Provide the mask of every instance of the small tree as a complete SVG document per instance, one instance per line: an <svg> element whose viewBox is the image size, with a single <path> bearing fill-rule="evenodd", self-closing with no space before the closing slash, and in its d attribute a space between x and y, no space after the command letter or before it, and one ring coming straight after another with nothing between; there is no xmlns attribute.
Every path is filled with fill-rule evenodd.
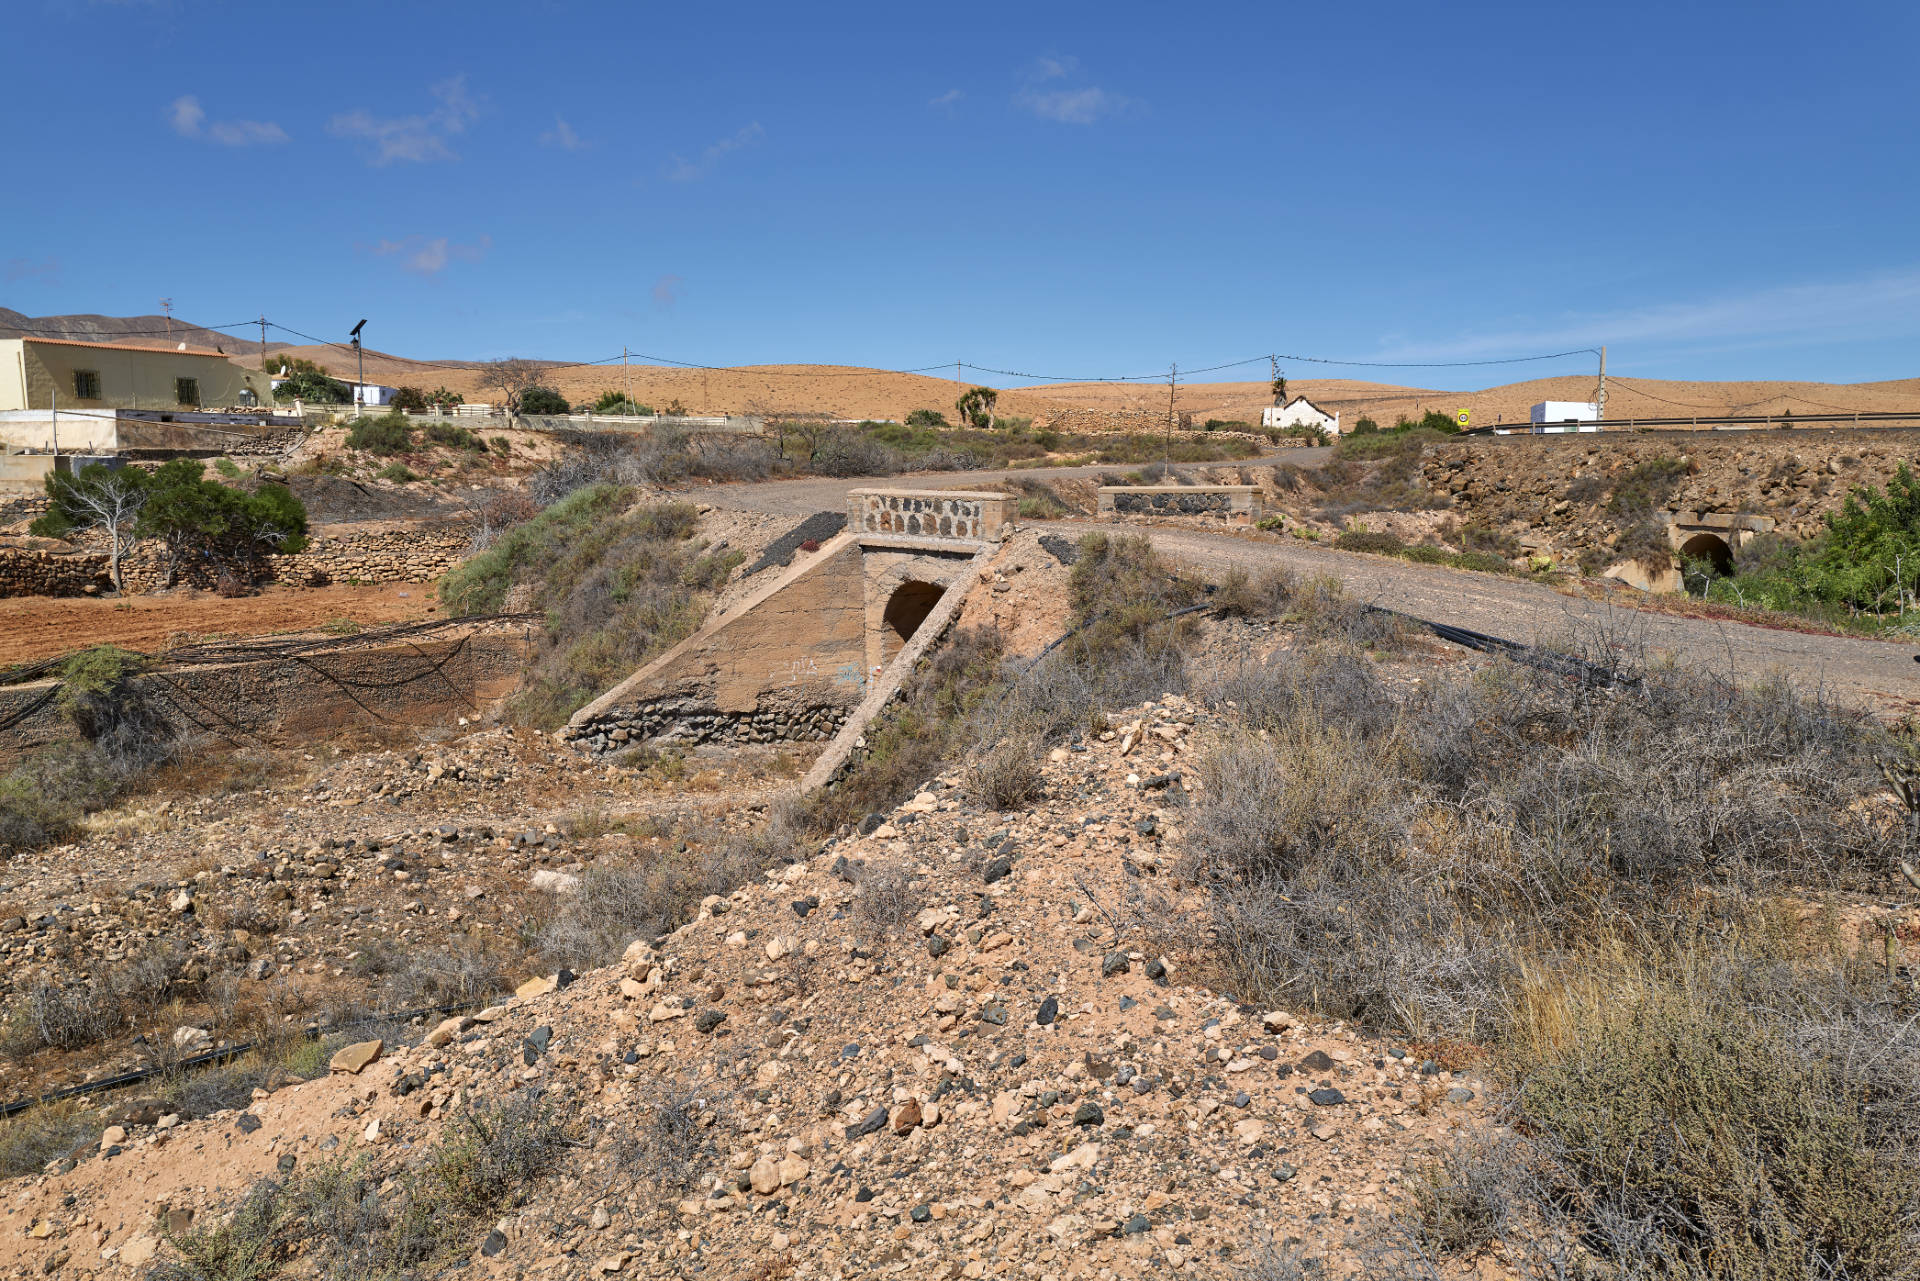
<svg viewBox="0 0 1920 1281"><path fill-rule="evenodd" d="M459 393L450 390L443 385L432 392L427 394L425 398L428 404L445 409L464 403L464 397Z"/></svg>
<svg viewBox="0 0 1920 1281"><path fill-rule="evenodd" d="M550 415L570 413L570 407L566 398L557 391L543 385L535 384L524 389L520 394L519 411L526 414Z"/></svg>
<svg viewBox="0 0 1920 1281"><path fill-rule="evenodd" d="M538 386L541 367L535 362L519 358L507 358L488 362L484 367L479 379L480 388L500 392L508 414L523 413L522 399L529 389Z"/></svg>
<svg viewBox="0 0 1920 1281"><path fill-rule="evenodd" d="M250 494L206 479L204 465L195 459L175 458L155 470L150 479L148 496L136 525L140 536L161 538L168 548L170 577L177 574L182 563L192 558L218 562L252 557L264 551L298 552L306 545L307 516L304 507L283 485L269 484Z"/></svg>
<svg viewBox="0 0 1920 1281"><path fill-rule="evenodd" d="M149 495L148 473L136 467L111 468L103 463L91 463L76 476L52 471L45 477L45 486L54 506L30 526L30 532L43 537L63 537L72 532L99 529L107 538L109 550L109 576L115 593L123 590L122 561L139 539L138 522Z"/></svg>
<svg viewBox="0 0 1920 1281"><path fill-rule="evenodd" d="M905 425L911 427L934 429L948 428L950 425L941 412L933 409L922 408L910 411L905 418Z"/></svg>
<svg viewBox="0 0 1920 1281"><path fill-rule="evenodd" d="M1287 379L1283 373L1276 373L1271 384L1273 404L1277 406L1282 406L1286 403L1287 391Z"/></svg>
<svg viewBox="0 0 1920 1281"><path fill-rule="evenodd" d="M988 387L976 386L964 393L957 402L958 417L963 425L991 430L995 422L994 407L997 401L997 391Z"/></svg>
<svg viewBox="0 0 1920 1281"><path fill-rule="evenodd" d="M429 403L426 393L420 388L408 386L398 387L390 404L393 410L406 412L423 413L428 409Z"/></svg>

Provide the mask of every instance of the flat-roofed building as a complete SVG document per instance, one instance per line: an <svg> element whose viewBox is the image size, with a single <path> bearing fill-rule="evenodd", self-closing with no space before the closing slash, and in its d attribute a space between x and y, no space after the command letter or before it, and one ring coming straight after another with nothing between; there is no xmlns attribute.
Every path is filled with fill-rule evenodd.
<svg viewBox="0 0 1920 1281"><path fill-rule="evenodd" d="M216 410L262 406L272 403L266 374L247 370L218 352L31 337L0 339L0 411L67 409Z"/></svg>

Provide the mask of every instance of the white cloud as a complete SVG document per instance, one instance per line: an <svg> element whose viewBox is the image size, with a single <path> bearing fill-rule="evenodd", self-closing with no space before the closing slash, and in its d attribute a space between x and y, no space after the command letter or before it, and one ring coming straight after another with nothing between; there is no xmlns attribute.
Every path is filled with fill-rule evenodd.
<svg viewBox="0 0 1920 1281"><path fill-rule="evenodd" d="M953 88L931 99L928 104L933 107L950 109L964 97L963 91Z"/></svg>
<svg viewBox="0 0 1920 1281"><path fill-rule="evenodd" d="M479 116L478 102L467 92L464 75L457 75L432 86L430 90L439 105L425 114L382 118L362 108L333 116L327 130L338 137L367 139L375 144L369 163L379 167L398 161L418 163L459 159L448 143L449 138L463 133Z"/></svg>
<svg viewBox="0 0 1920 1281"><path fill-rule="evenodd" d="M216 122L209 127L208 134L214 141L231 146L284 143L290 140L284 130L276 123L245 120Z"/></svg>
<svg viewBox="0 0 1920 1281"><path fill-rule="evenodd" d="M1920 334L1920 269L1905 269L1850 279L1781 286L1694 302L1664 302L1581 315L1567 314L1533 327L1521 327L1427 345L1405 343L1380 355L1380 359L1468 359L1612 344L1671 345L1839 340L1856 336L1894 337Z"/></svg>
<svg viewBox="0 0 1920 1281"><path fill-rule="evenodd" d="M570 124L561 117L555 116L555 128L540 135L541 145L568 151L582 150L587 145Z"/></svg>
<svg viewBox="0 0 1920 1281"><path fill-rule="evenodd" d="M376 256L399 256L404 269L413 273L430 276L438 274L452 261L478 261L490 248L490 237L483 236L473 244L455 244L448 236L430 237L415 235L396 240L382 240L371 248Z"/></svg>
<svg viewBox="0 0 1920 1281"><path fill-rule="evenodd" d="M678 301L680 288L684 283L683 277L676 274L664 274L656 281L652 289L652 295L656 303L664 307L671 307Z"/></svg>
<svg viewBox="0 0 1920 1281"><path fill-rule="evenodd" d="M185 95L174 100L169 109L169 120L174 131L184 137L206 139L225 146L243 146L286 143L289 139L285 131L276 123L248 120L214 121L209 125L206 112L196 95Z"/></svg>
<svg viewBox="0 0 1920 1281"><path fill-rule="evenodd" d="M27 258L11 258L0 264L0 275L8 284L36 280L49 284L57 283L61 266L58 261L50 256L35 261Z"/></svg>
<svg viewBox="0 0 1920 1281"><path fill-rule="evenodd" d="M1023 83L1013 96L1015 105L1039 118L1059 123L1087 125L1124 110L1132 104L1130 99L1098 86L1055 82L1080 80L1078 59L1071 57L1058 58L1042 57L1030 67Z"/></svg>
<svg viewBox="0 0 1920 1281"><path fill-rule="evenodd" d="M206 114L196 96L186 95L175 99L170 108L172 126L175 132L187 137L195 137L200 133Z"/></svg>
<svg viewBox="0 0 1920 1281"><path fill-rule="evenodd" d="M675 153L672 163L667 167L666 176L675 182L690 182L704 177L728 154L754 144L764 136L764 131L757 121L745 126L730 137L722 139L704 148L697 160L689 160Z"/></svg>

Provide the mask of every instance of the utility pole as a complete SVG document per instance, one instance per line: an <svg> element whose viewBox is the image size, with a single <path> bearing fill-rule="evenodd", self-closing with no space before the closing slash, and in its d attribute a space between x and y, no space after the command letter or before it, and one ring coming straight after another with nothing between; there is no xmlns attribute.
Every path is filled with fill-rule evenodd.
<svg viewBox="0 0 1920 1281"><path fill-rule="evenodd" d="M1604 421L1606 403L1608 395L1606 377L1606 347L1603 343L1599 353L1599 364L1598 387L1596 395L1596 421Z"/></svg>
<svg viewBox="0 0 1920 1281"><path fill-rule="evenodd" d="M1270 355L1270 386L1272 403L1277 407L1280 403L1278 389L1279 373L1276 355Z"/></svg>
<svg viewBox="0 0 1920 1281"><path fill-rule="evenodd" d="M266 333L267 323L262 315L258 320L261 336L260 343L261 365L264 372L267 368Z"/></svg>
<svg viewBox="0 0 1920 1281"><path fill-rule="evenodd" d="M362 330L366 322L364 318L352 328L350 335L355 352L357 365L355 399L356 404L363 409L366 401L366 386L364 380L364 359L362 339Z"/></svg>
<svg viewBox="0 0 1920 1281"><path fill-rule="evenodd" d="M159 301L166 318L166 334L169 341L171 340L171 320L172 298L163 296Z"/></svg>
<svg viewBox="0 0 1920 1281"><path fill-rule="evenodd" d="M623 367L624 393L627 401L623 407L623 414L631 414L633 410L633 401L631 393L631 386L630 367L628 362L629 354L627 347L623 345Z"/></svg>
<svg viewBox="0 0 1920 1281"><path fill-rule="evenodd" d="M1163 466L1170 471L1171 433L1175 419L1175 386L1177 378L1177 362L1170 365L1169 388L1169 411L1165 436L1165 450Z"/></svg>

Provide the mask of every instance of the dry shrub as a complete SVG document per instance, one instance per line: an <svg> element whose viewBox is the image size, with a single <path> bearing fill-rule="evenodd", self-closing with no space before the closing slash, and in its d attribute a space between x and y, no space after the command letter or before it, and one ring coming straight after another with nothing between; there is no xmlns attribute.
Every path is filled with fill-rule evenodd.
<svg viewBox="0 0 1920 1281"><path fill-rule="evenodd" d="M1695 957L1602 991L1592 980L1567 982L1531 1002L1534 1021L1516 1041L1517 1114L1541 1156L1544 1206L1563 1215L1565 1230L1620 1274L1793 1281L1808 1277L1895 1278L1920 1274L1920 1158L1913 1117L1920 1104L1920 1076L1911 1019L1861 1003L1863 976L1820 966L1789 968L1730 957Z"/></svg>
<svg viewBox="0 0 1920 1281"><path fill-rule="evenodd" d="M969 758L961 773L962 788L971 801L991 809L1007 811L1023 808L1041 796L1044 790L1037 759L1044 748L1044 740L1040 734L1023 727L993 741L984 751Z"/></svg>
<svg viewBox="0 0 1920 1281"><path fill-rule="evenodd" d="M688 1077L667 1075L646 1078L634 1106L624 1112L633 1119L633 1129L616 1132L611 1146L615 1170L633 1183L649 1188L659 1199L675 1199L695 1185L704 1150L710 1150L705 1131L722 1104L710 1084L704 1086Z"/></svg>
<svg viewBox="0 0 1920 1281"><path fill-rule="evenodd" d="M105 1124L96 1111L76 1099L40 1105L0 1122L0 1178L11 1178L40 1173L50 1162L78 1157L94 1147Z"/></svg>
<svg viewBox="0 0 1920 1281"><path fill-rule="evenodd" d="M1412 1218L1421 1239L1439 1253L1473 1256L1506 1234L1515 1216L1516 1204L1527 1193L1528 1155L1517 1138L1483 1133L1461 1133L1433 1160L1412 1170L1408 1185Z"/></svg>
<svg viewBox="0 0 1920 1281"><path fill-rule="evenodd" d="M924 904L913 888L911 870L900 863L873 861L861 866L856 877L856 892L852 905L858 915L890 934L913 918Z"/></svg>
<svg viewBox="0 0 1920 1281"><path fill-rule="evenodd" d="M1412 625L1406 620L1349 597L1338 579L1324 576L1313 578L1298 586L1291 597L1289 619L1308 637L1315 640L1337 640L1353 646L1389 651L1403 649L1413 634Z"/></svg>
<svg viewBox="0 0 1920 1281"><path fill-rule="evenodd" d="M577 889L562 896L551 915L530 930L541 953L554 963L586 970L618 960L630 942L665 934L691 918L700 900L710 894L725 894L759 877L767 868L802 857L797 814L785 806L775 807L763 824L749 831L721 836L687 852L652 855L644 862L607 862L587 868Z"/></svg>
<svg viewBox="0 0 1920 1281"><path fill-rule="evenodd" d="M1268 618L1277 616L1293 597L1296 584L1291 572L1282 567L1269 567L1253 575L1237 564L1229 566L1210 598L1216 613L1224 617Z"/></svg>

